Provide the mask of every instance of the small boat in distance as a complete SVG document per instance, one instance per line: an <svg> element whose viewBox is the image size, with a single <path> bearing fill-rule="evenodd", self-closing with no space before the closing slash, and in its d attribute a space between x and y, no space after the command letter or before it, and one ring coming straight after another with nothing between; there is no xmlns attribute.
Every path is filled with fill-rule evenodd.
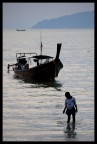
<svg viewBox="0 0 97 144"><path fill-rule="evenodd" d="M24 29L15 29L18 31L27 31Z"/></svg>
<svg viewBox="0 0 97 144"><path fill-rule="evenodd" d="M40 55L38 55L35 53L16 53L16 62L17 60L16 64L13 64L9 65L8 63L8 70L9 72L9 68L12 66L14 73L16 77L24 78L34 80L43 80L41 81L45 80L50 81L48 80L53 80L58 76L59 72L63 67L63 65L59 58L61 47L62 44L58 43L57 46L57 48L56 57L54 58L50 56L46 55L42 55L42 41L41 43L41 51ZM36 66L30 66L30 62L33 61L35 65Z"/></svg>

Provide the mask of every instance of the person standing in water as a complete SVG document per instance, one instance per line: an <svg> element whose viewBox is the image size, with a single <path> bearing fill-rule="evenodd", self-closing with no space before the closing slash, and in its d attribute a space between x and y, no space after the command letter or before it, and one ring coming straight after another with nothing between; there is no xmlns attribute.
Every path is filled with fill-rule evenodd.
<svg viewBox="0 0 97 144"><path fill-rule="evenodd" d="M64 115L64 111L66 113L68 117L67 122L68 123L70 123L71 116L72 114L73 123L75 123L75 116L76 112L78 112L76 101L76 99L72 96L71 96L69 92L66 92L65 95L66 99L65 100L65 106L63 112Z"/></svg>

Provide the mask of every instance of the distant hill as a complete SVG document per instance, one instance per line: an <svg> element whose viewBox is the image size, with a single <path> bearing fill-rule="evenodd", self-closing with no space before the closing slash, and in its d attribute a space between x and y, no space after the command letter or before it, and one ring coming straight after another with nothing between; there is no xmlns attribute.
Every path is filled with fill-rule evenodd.
<svg viewBox="0 0 97 144"><path fill-rule="evenodd" d="M94 28L94 13L93 11L89 12L91 11L87 12L82 12L70 15L68 15L60 17L47 20L44 20L39 22L31 28L36 29L57 29L72 28Z"/></svg>

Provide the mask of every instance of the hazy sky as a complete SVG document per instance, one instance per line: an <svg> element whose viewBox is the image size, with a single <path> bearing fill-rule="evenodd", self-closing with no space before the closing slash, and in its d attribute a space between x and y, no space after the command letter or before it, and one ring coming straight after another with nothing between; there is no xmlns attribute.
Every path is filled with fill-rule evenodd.
<svg viewBox="0 0 97 144"><path fill-rule="evenodd" d="M45 19L57 18L58 17L75 13L79 12L88 11L94 11L94 3L3 3L3 28L23 28L28 29L30 28L38 22Z"/></svg>

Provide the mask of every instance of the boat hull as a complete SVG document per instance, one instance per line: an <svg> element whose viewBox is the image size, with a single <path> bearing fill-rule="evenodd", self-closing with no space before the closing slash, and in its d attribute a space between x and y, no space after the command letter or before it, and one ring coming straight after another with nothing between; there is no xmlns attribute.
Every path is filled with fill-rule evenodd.
<svg viewBox="0 0 97 144"><path fill-rule="evenodd" d="M48 63L33 67L34 68L30 68L25 70L14 69L15 76L19 77L24 78L35 80L54 80L55 78L56 77L57 77L60 70L63 66L63 65L60 60L54 60Z"/></svg>

